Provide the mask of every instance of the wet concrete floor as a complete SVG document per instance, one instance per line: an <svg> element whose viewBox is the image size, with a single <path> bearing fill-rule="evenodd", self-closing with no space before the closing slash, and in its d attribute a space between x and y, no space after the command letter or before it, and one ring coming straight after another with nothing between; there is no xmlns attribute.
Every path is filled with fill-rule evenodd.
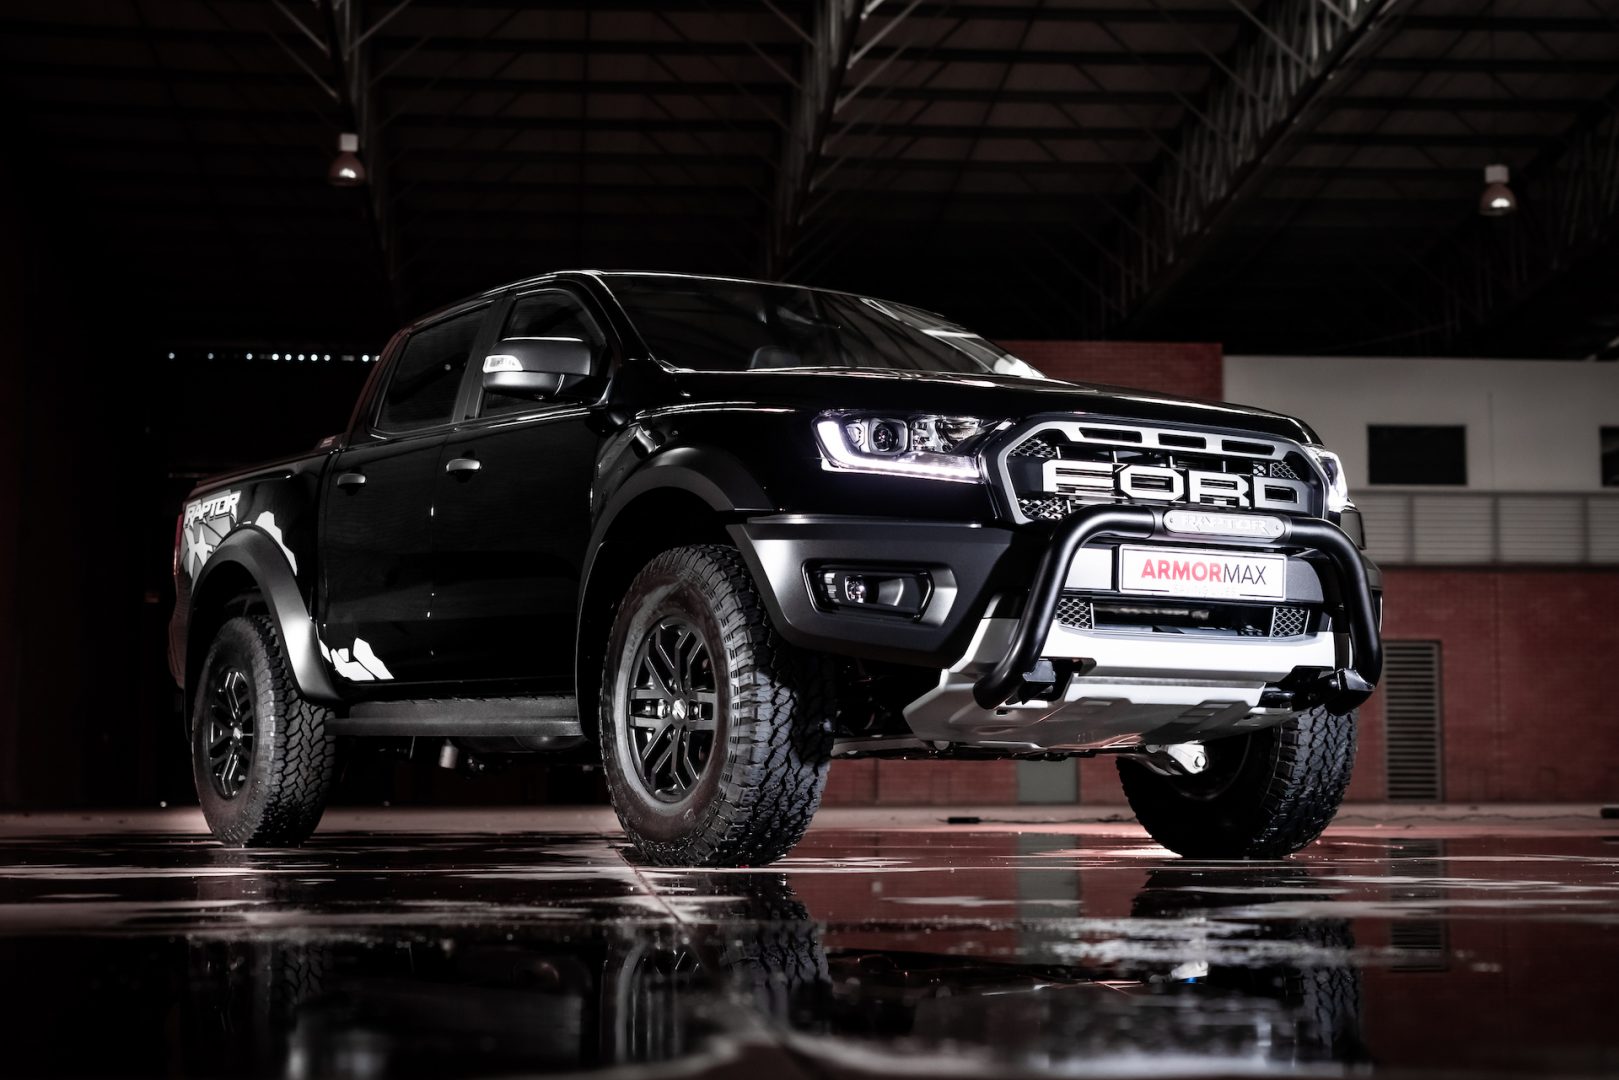
<svg viewBox="0 0 1619 1080"><path fill-rule="evenodd" d="M466 816L394 815L389 831L327 830L301 851L233 852L186 833L83 818L85 836L12 818L0 830L0 969L7 983L0 1018L0 1076L119 1075L328 1077L521 1075L614 1070L630 1075L792 1078L846 1076L1367 1074L1619 1076L1619 834L1524 825L1338 830L1294 860L1246 865L1174 859L1128 824L865 828L847 814L813 832L792 858L767 869L706 872L639 867L617 833L533 812L502 833L464 832Z"/></svg>

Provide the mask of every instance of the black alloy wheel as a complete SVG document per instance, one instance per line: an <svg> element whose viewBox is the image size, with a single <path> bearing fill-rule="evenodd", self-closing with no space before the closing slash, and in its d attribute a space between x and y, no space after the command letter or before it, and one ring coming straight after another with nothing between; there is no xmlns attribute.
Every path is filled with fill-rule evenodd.
<svg viewBox="0 0 1619 1080"><path fill-rule="evenodd" d="M607 641L598 716L605 777L614 809L642 859L663 866L760 866L781 857L801 838L818 805L832 753L837 703L833 666L817 654L793 648L777 636L749 571L736 549L718 545L696 545L666 550L652 557L629 584Z"/></svg>
<svg viewBox="0 0 1619 1080"><path fill-rule="evenodd" d="M710 646L702 630L691 621L677 616L662 619L646 633L634 656L628 720L639 779L653 798L665 803L679 803L696 786L713 755L719 698Z"/></svg>
<svg viewBox="0 0 1619 1080"><path fill-rule="evenodd" d="M249 676L240 668L232 666L219 668L209 690L207 739L210 777L214 791L224 800L234 799L246 783L252 763L254 735L254 694Z"/></svg>

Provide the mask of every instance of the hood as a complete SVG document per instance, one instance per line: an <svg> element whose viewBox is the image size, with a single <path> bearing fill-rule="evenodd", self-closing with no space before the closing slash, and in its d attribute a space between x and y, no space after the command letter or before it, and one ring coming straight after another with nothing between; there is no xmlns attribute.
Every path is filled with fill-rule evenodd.
<svg viewBox="0 0 1619 1080"><path fill-rule="evenodd" d="M1268 411L1111 386L1000 376L878 370L818 369L779 369L741 372L678 371L672 375L678 399L711 406L734 402L738 407L784 407L807 410L881 410L975 416L990 420L1017 419L1045 413L1081 413L1135 422L1215 428L1257 433L1308 443L1317 441L1314 431L1297 419Z"/></svg>

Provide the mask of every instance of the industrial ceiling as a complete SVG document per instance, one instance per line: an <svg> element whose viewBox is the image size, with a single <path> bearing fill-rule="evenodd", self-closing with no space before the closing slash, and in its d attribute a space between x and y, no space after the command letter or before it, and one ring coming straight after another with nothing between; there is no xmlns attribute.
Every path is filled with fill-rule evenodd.
<svg viewBox="0 0 1619 1080"><path fill-rule="evenodd" d="M369 334L464 293L559 267L660 268L779 278L877 293L944 311L986 332L1005 336L1215 340L1238 352L1610 356L1619 337L1619 3L1614 0L1069 0L957 3L946 0L562 0L532 7L438 0L11 0L0 19L4 80L30 164L133 298L165 315L164 333L255 337L280 332ZM358 132L368 184L336 189L326 175L341 131ZM1507 164L1518 210L1505 218L1479 216L1484 166Z"/></svg>

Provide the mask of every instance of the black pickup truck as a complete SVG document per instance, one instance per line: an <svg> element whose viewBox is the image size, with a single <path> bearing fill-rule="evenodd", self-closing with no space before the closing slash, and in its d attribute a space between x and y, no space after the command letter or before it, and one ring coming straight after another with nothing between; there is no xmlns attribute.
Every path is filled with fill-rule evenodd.
<svg viewBox="0 0 1619 1080"><path fill-rule="evenodd" d="M302 455L199 484L177 520L170 669L183 690L197 789L210 829L229 845L295 845L317 826L342 753L370 739L432 749L443 762L598 746L617 815L643 857L656 864L761 864L787 853L809 825L833 757L1047 758L1104 753L1116 758L1130 804L1154 839L1190 857L1278 857L1313 841L1340 804L1355 754L1355 711L1380 674L1380 574L1365 558L1340 463L1302 422L1272 413L1052 380L983 338L915 307L854 295L751 281L665 274L565 272L501 287L412 323L389 342L343 433Z"/></svg>

